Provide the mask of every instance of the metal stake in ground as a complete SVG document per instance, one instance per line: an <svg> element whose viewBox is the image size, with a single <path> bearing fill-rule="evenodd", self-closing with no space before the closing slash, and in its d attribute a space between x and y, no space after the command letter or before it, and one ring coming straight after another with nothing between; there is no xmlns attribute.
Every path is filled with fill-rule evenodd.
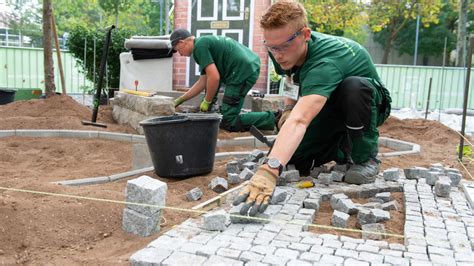
<svg viewBox="0 0 474 266"><path fill-rule="evenodd" d="M89 125L101 127L107 127L107 125L99 123L96 123L99 106L100 98L102 89L104 73L105 73L105 68L107 59L109 44L110 46L111 37L111 33L112 31L115 27L115 25L111 25L107 30L105 43L104 44L101 61L99 72L99 79L97 85L96 91L95 98L93 102L93 112L91 122L83 120L82 123L84 125Z"/></svg>

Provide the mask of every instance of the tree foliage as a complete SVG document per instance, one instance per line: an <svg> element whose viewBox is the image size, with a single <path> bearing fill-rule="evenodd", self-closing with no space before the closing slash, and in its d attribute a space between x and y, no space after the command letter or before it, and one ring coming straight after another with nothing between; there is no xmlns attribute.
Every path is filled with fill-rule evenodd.
<svg viewBox="0 0 474 266"><path fill-rule="evenodd" d="M439 14L439 23L430 23L429 27L420 27L419 34L418 53L423 56L424 65L426 65L429 56L443 56L445 38L447 38L447 50L448 52L455 48L456 44L456 36L454 33L457 16L456 6L446 0ZM401 30L398 36L394 41L394 48L398 50L402 54L414 55L415 46L416 20L412 20L408 22L406 27ZM388 30L384 28L375 38L380 42L385 43L388 34Z"/></svg>
<svg viewBox="0 0 474 266"><path fill-rule="evenodd" d="M348 0L344 1L338 0L329 0L327 1L313 0L302 1L308 13L309 22L311 29L328 34L339 36L345 36L355 40L361 43L365 42L366 33L363 29L363 25L367 24L367 16L364 10L364 5L360 2Z"/></svg>
<svg viewBox="0 0 474 266"><path fill-rule="evenodd" d="M97 80L99 73L99 69L102 56L102 49L105 42L106 30L96 30L78 26L70 32L69 47L70 51L80 65L82 65L87 78L92 81ZM125 52L124 43L125 39L130 37L132 33L128 30L124 29L117 29L112 31L112 38L109 49L107 61L107 75L110 88L118 88L119 84L120 70L120 62L119 57L120 53ZM96 43L95 72L94 71L94 46L93 48L94 38ZM84 63L84 53L86 53L86 58ZM87 40L87 45L84 44Z"/></svg>
<svg viewBox="0 0 474 266"><path fill-rule="evenodd" d="M372 31L376 33L386 29L387 36L385 39L385 43L382 44L385 49L382 63L387 63L389 54L393 45L394 40L396 39L402 29L406 27L410 21L416 20L417 16L420 15L420 21L424 27L428 27L432 24L437 24L439 20L438 16L443 5L442 0L414 0L394 1L372 0L368 9L369 19L369 25Z"/></svg>

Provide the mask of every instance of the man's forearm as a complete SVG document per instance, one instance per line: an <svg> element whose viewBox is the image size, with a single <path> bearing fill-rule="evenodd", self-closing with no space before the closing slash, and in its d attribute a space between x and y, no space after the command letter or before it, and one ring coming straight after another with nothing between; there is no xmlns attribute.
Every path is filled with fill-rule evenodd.
<svg viewBox="0 0 474 266"><path fill-rule="evenodd" d="M205 75L202 75L196 83L182 96L185 100L188 100L194 97L199 94L199 93L205 89L207 79Z"/></svg>
<svg viewBox="0 0 474 266"><path fill-rule="evenodd" d="M220 79L219 81L219 79L215 77L209 76L207 79L207 88L206 92L205 99L207 102L211 102L217 93L219 86Z"/></svg>

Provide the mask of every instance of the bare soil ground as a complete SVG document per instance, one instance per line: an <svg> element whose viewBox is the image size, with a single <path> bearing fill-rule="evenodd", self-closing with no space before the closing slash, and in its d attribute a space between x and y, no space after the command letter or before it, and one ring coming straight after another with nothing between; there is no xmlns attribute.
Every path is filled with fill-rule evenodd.
<svg viewBox="0 0 474 266"><path fill-rule="evenodd" d="M102 264L127 265L129 256L146 245L158 235L142 238L124 232L121 227L123 205L7 190L0 188L0 264L20 264L93 265ZM57 193L104 199L123 201L126 180L106 184L83 187L70 187L54 185L51 181L108 175L129 170L131 165L131 144L99 139L32 138L8 137L0 139L0 187ZM130 127L116 124L112 119L110 107L101 107L97 121L109 125L106 129L81 125L81 120L90 120L91 116L90 110L66 96L56 96L46 100L34 100L18 102L0 106L0 130L23 129L54 129L103 130L126 133L137 133ZM462 170L466 178L468 175L457 161L456 146L460 141L457 133L437 122L420 120L399 120L391 117L381 128L381 135L413 142L420 144L422 148L422 154L383 159L382 168L397 167L427 166L431 163L439 162ZM225 168L225 161L217 161L211 174L180 180L161 179L168 183L167 205L190 208L218 194L206 188L209 181L217 175L224 176ZM190 217L189 213L165 210L161 233ZM200 187L205 194L199 202L186 202L184 193L195 187ZM250 135L247 133L237 133L219 132L219 139ZM465 165L470 172L474 172L473 163ZM243 150L241 146L234 150Z"/></svg>

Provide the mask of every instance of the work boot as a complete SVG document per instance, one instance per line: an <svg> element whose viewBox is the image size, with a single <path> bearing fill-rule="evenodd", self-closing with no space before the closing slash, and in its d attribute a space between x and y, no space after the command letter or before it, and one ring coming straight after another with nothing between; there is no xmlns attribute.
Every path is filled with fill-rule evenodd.
<svg viewBox="0 0 474 266"><path fill-rule="evenodd" d="M367 162L364 163L351 165L346 173L344 178L344 182L352 184L365 184L374 182L379 170L380 166L380 161L374 158L370 158Z"/></svg>

